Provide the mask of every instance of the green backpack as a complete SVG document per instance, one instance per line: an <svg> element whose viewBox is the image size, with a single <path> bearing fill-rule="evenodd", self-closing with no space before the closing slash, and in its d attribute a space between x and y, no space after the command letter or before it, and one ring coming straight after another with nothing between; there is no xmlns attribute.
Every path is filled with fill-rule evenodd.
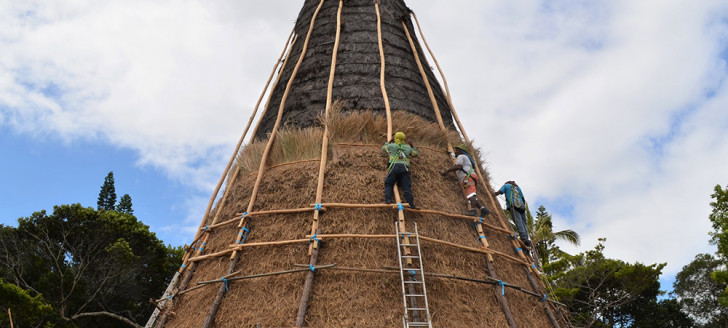
<svg viewBox="0 0 728 328"><path fill-rule="evenodd" d="M525 210L525 203L526 202L522 201L522 196L518 190L517 187L512 185L511 188L511 195L512 205L515 209L522 210L520 211Z"/></svg>

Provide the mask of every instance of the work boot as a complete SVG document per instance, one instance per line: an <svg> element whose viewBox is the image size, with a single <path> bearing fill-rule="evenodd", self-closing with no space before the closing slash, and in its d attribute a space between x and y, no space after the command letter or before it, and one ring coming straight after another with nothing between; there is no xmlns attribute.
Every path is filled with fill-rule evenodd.
<svg viewBox="0 0 728 328"><path fill-rule="evenodd" d="M480 209L480 213L481 217L485 217L491 213L492 212L485 207L481 207Z"/></svg>
<svg viewBox="0 0 728 328"><path fill-rule="evenodd" d="M473 209L471 210L467 212L466 211L466 215L471 216L477 216L478 214L476 209Z"/></svg>

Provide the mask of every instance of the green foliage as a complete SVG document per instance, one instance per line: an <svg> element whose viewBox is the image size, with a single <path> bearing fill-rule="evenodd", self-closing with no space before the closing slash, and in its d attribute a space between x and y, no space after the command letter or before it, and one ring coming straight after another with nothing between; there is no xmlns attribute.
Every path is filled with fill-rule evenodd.
<svg viewBox="0 0 728 328"><path fill-rule="evenodd" d="M97 204L97 209L101 210L101 209L109 211L115 210L116 198L115 188L114 183L114 179L113 170L107 174L107 175L99 193Z"/></svg>
<svg viewBox="0 0 728 328"><path fill-rule="evenodd" d="M9 308L11 311L13 322L15 327L44 327L48 328L55 327L65 327L66 324L53 309L51 305L47 304L41 295L31 296L31 293L11 283L7 283L0 279L0 326L5 327L10 327L9 317L7 315Z"/></svg>
<svg viewBox="0 0 728 328"><path fill-rule="evenodd" d="M715 200L710 203L712 211L709 217L712 224L713 230L710 234L711 238L710 243L717 246L717 254L723 264L721 268L714 270L711 276L717 283L723 286L728 285L728 272L725 265L728 261L728 186L724 189L719 185L714 186L714 192L710 197ZM724 306L728 306L728 289L725 289L719 299L720 303Z"/></svg>
<svg viewBox="0 0 728 328"><path fill-rule="evenodd" d="M650 308L656 309L658 305L657 297L660 293L658 280L662 269L666 264L660 264L644 265L640 263L631 264L620 260L606 258L603 253L605 239L601 239L595 249L556 261L555 265L560 265L563 270L549 277L550 281L555 287L555 295L568 306L572 316L572 321L576 326L605 327L617 326L622 327L650 327L645 323L641 322L650 316L645 311Z"/></svg>
<svg viewBox="0 0 728 328"><path fill-rule="evenodd" d="M536 249L535 254L538 254L539 260L542 268L548 266L551 261L560 259L568 255L563 253L556 244L557 241L564 241L576 246L580 245L580 235L571 229L556 231L553 230L553 224L551 215L546 210L542 204L538 209L536 215L535 221L529 211L527 217L528 230L533 244Z"/></svg>
<svg viewBox="0 0 728 328"><path fill-rule="evenodd" d="M119 202L116 207L116 211L120 212L120 213L132 215L133 213L131 196L128 194L124 194L121 198Z"/></svg>
<svg viewBox="0 0 728 328"><path fill-rule="evenodd" d="M150 230L133 216L114 211L96 210L76 204L55 206L53 214L49 215L44 211L33 213L30 217L18 219L18 228L4 227L0 230L0 277L36 294L43 294L44 299L65 319L79 326L99 327L127 327L130 322L144 322L155 308L145 300L161 295L181 260L181 249L163 245ZM106 315L88 315L101 312Z"/></svg>
<svg viewBox="0 0 728 328"><path fill-rule="evenodd" d="M687 265L677 274L676 279L673 285L674 289L673 293L676 297L682 310L689 314L696 322L700 323L705 327L728 327L728 307L721 305L719 299L726 287L725 283L721 284L711 278L711 274L723 266L719 260L709 254L698 254L692 262Z"/></svg>
<svg viewBox="0 0 728 328"><path fill-rule="evenodd" d="M649 302L645 304L641 304L642 307L636 312L634 321L631 327L638 328L690 328L695 327L695 322L689 318L686 314L682 312L676 299L666 299L656 302Z"/></svg>

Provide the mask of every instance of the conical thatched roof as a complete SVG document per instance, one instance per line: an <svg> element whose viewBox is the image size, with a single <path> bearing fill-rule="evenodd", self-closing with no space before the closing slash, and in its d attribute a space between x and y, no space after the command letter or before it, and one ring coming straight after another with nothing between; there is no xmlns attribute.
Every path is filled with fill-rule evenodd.
<svg viewBox="0 0 728 328"><path fill-rule="evenodd" d="M395 231L419 231L429 310L432 327L561 327L570 325L558 303L549 298L530 257L526 257L492 194L486 171L478 168L483 180L477 192L494 213L485 218L463 216L468 208L459 182L452 176L441 176L439 172L452 166L452 145L468 141L448 98L437 83L414 36L409 10L401 0L363 1L307 0L297 21L293 40L265 111L248 144L231 159L178 274L158 304L159 309L150 320L147 327L400 327L404 313L402 278L398 266L397 239L407 243L413 235L396 235ZM413 189L418 210L383 204L383 181L387 167L387 157L379 148L395 131L403 131L421 152L412 162ZM383 61L394 67L380 74ZM462 135L454 129L457 122ZM224 193L217 194L224 183Z"/></svg>
<svg viewBox="0 0 728 328"><path fill-rule="evenodd" d="M374 0L346 0L342 10L341 38L337 55L336 75L332 98L346 100L346 110L368 109L384 114L385 106L380 88L380 59L377 28L377 16L374 6ZM436 118L429 97L402 24L403 20L412 34L414 29L409 18L409 10L403 1L387 0L380 3L381 28L384 54L387 60L385 79L391 108L414 113L436 123ZM315 125L317 114L324 112L329 71L336 33L338 1L325 1L321 7L314 23L305 59L298 70L285 106L282 122L302 127ZM294 63L290 62L282 70L280 81L274 89L270 103L256 134L256 138L263 138L272 128L287 83L294 68ZM313 14L318 6L320 0L306 0L296 22L295 33L300 36L293 45L289 58L299 58ZM427 69L429 81L446 127L452 127L453 123L446 99L431 70ZM420 44L415 43L422 64L427 65Z"/></svg>

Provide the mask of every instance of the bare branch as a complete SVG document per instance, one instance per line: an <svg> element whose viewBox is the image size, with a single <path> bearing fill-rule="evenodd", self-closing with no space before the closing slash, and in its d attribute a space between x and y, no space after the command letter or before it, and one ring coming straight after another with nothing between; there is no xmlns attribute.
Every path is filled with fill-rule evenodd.
<svg viewBox="0 0 728 328"><path fill-rule="evenodd" d="M139 325L132 321L122 316L110 312L102 311L100 312L88 312L75 315L69 319L64 317L65 321L70 321L85 317L104 316L112 318L123 322L133 327L138 328L143 328L143 326Z"/></svg>

